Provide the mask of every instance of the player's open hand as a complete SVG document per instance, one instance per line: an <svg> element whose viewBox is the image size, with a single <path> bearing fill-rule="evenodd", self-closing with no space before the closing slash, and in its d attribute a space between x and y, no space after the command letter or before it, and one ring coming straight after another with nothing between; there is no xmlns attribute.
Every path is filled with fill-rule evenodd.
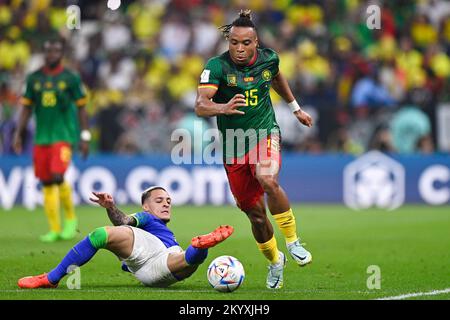
<svg viewBox="0 0 450 320"><path fill-rule="evenodd" d="M313 123L311 116L306 112L302 110L297 110L299 111L295 111L294 114L299 121L304 125L308 127L312 127Z"/></svg>
<svg viewBox="0 0 450 320"><path fill-rule="evenodd" d="M237 94L224 106L224 110L223 110L225 115L235 115L240 114L238 115L243 115L246 113L244 112L236 109L247 105L246 102L245 96L241 94Z"/></svg>
<svg viewBox="0 0 450 320"><path fill-rule="evenodd" d="M103 192L97 192L93 191L92 194L97 198L91 197L89 198L91 201L96 203L105 208L110 208L114 206L115 204L114 200L111 194Z"/></svg>

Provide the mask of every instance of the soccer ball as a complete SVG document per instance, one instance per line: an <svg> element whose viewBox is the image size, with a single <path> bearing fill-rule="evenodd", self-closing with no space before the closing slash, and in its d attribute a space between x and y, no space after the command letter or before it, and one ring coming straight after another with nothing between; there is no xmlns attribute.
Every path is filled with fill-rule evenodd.
<svg viewBox="0 0 450 320"><path fill-rule="evenodd" d="M232 256L228 256L224 255L216 258L210 264L207 271L207 278L211 286L215 289L220 292L231 292L237 289L242 283L245 277L245 274L243 266L239 260Z"/></svg>

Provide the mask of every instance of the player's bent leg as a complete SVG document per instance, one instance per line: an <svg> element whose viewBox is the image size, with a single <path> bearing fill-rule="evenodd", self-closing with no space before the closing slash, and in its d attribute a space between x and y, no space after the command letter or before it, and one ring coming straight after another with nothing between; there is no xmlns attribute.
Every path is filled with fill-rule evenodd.
<svg viewBox="0 0 450 320"><path fill-rule="evenodd" d="M270 263L268 267L269 271L266 280L266 287L272 289L280 289L283 285L283 273L286 260L285 256L282 252L278 250L276 238L275 240L272 226L266 215L264 205L264 199L262 198L258 203L259 205L251 209L246 212L251 222L254 236L257 242L258 249L266 258Z"/></svg>
<svg viewBox="0 0 450 320"><path fill-rule="evenodd" d="M167 265L170 271L176 279L180 281L185 279L191 276L198 268L201 263L206 259L207 253L207 249L197 249L203 251L199 254L205 257L200 257L200 263L196 264L189 264L185 256L187 252L173 253L169 253L167 261ZM188 249L193 247L190 246Z"/></svg>
<svg viewBox="0 0 450 320"><path fill-rule="evenodd" d="M121 259L127 259L132 254L134 241L134 234L131 228L127 226L117 226L115 227L106 227L107 235L108 235L107 242L105 246L106 249L112 252Z"/></svg>
<svg viewBox="0 0 450 320"><path fill-rule="evenodd" d="M208 248L213 247L227 239L233 233L234 229L232 226L226 225L220 226L210 233L194 237L191 241L191 245L187 248L185 252L179 253L173 253L169 254L167 262L169 269L177 280L182 280L192 275L197 269L200 264L204 262L207 257L208 252Z"/></svg>
<svg viewBox="0 0 450 320"><path fill-rule="evenodd" d="M52 288L56 287L61 279L70 271L70 267L75 266L80 267L92 259L99 249L105 248L111 250L106 247L110 245L115 249L114 253L119 254L121 253L116 242L124 236L123 230L115 230L122 227L102 227L96 229L72 248L55 268L47 274L47 273L36 276L20 278L17 285L21 288Z"/></svg>
<svg viewBox="0 0 450 320"><path fill-rule="evenodd" d="M258 181L263 189L265 194L267 194L267 201L269 209L272 215L282 212L286 212L290 208L290 204L287 196L283 189L280 186L278 182L278 175L276 174L273 175L261 174L258 169L258 162L256 173L256 177Z"/></svg>
<svg viewBox="0 0 450 320"><path fill-rule="evenodd" d="M243 201L241 209L245 212L251 224L252 232L254 237L257 242L262 243L268 241L272 237L273 233L273 228L267 216L266 211L264 199L262 194L256 201L248 202Z"/></svg>
<svg viewBox="0 0 450 320"><path fill-rule="evenodd" d="M272 215L277 224L280 230L283 234L285 238L287 248L291 256L296 263L300 266L304 266L312 261L312 257L311 253L304 248L300 243L300 241L297 235L296 228L295 216L294 216L291 208L287 211L279 214Z"/></svg>
<svg viewBox="0 0 450 320"><path fill-rule="evenodd" d="M268 175L257 177L268 196L268 205L274 219L285 238L288 251L295 262L300 266L304 266L308 264L312 261L312 254L304 248L300 243L297 234L295 216L294 216L287 197L284 191L278 183L278 177ZM285 211L286 205L288 209Z"/></svg>
<svg viewBox="0 0 450 320"><path fill-rule="evenodd" d="M75 266L81 266L88 262L103 245L106 241L107 235L104 228L98 228L81 241L76 244L66 255L63 259L51 272L36 276L26 277L19 279L18 284L19 288L52 288L56 287L61 279L70 271L68 267Z"/></svg>

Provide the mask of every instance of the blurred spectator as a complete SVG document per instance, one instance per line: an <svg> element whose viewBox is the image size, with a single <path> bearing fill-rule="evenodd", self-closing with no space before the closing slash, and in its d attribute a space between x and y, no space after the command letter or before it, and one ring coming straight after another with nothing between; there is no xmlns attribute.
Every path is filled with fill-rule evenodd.
<svg viewBox="0 0 450 320"><path fill-rule="evenodd" d="M198 54L204 57L210 57L214 53L213 51L215 48L217 43L221 36L219 32L217 32L217 27L213 23L211 17L205 12L203 16L196 17L193 21L192 27L193 39L193 43L192 48L194 53Z"/></svg>
<svg viewBox="0 0 450 320"><path fill-rule="evenodd" d="M108 60L102 63L99 68L99 78L103 87L107 89L114 90L127 91L130 87L133 81L135 73L135 65L133 60L127 57L125 57L122 51L111 51L108 57Z"/></svg>
<svg viewBox="0 0 450 320"><path fill-rule="evenodd" d="M436 30L439 26L444 17L450 15L450 2L446 0L430 0L426 1L420 1L418 4L417 12L426 15L429 20Z"/></svg>
<svg viewBox="0 0 450 320"><path fill-rule="evenodd" d="M186 148L190 150L192 155L202 155L206 147L211 144L211 140L205 139L209 137L204 136L205 132L210 128L210 126L206 119L197 117L194 112L189 112L181 116L179 120L173 123L173 129L179 129L186 130L186 133L189 133L188 137L183 138L187 140L183 142Z"/></svg>
<svg viewBox="0 0 450 320"><path fill-rule="evenodd" d="M111 153L115 151L116 145L119 138L124 131L125 128L122 127L119 121L120 116L122 111L124 107L119 105L113 102L111 105L107 107L102 109L98 114L96 118L98 125L99 134L98 149L100 152L107 153Z"/></svg>
<svg viewBox="0 0 450 320"><path fill-rule="evenodd" d="M354 108L368 107L372 108L389 107L394 106L396 102L387 89L382 84L380 81L378 68L373 68L370 73L357 80L353 88L351 96L351 103Z"/></svg>
<svg viewBox="0 0 450 320"><path fill-rule="evenodd" d="M426 114L416 106L405 106L396 112L393 117L390 125L391 129L394 148L400 153L405 153L405 154L417 152L418 141L422 137L431 133L431 128L430 121Z"/></svg>
<svg viewBox="0 0 450 320"><path fill-rule="evenodd" d="M385 153L390 153L395 152L395 149L392 144L392 139L390 130L388 126L386 125L382 125L375 129L375 130L369 146L369 148L374 150L378 150Z"/></svg>
<svg viewBox="0 0 450 320"><path fill-rule="evenodd" d="M187 50L191 40L191 28L183 21L181 12L170 12L166 18L165 22L160 32L160 49L163 55L168 59L172 61L176 59L180 55Z"/></svg>
<svg viewBox="0 0 450 320"><path fill-rule="evenodd" d="M327 146L328 150L339 153L346 153L356 155L363 153L364 149L362 145L352 139L347 128L343 127L340 127L331 135Z"/></svg>
<svg viewBox="0 0 450 320"><path fill-rule="evenodd" d="M122 21L122 16L115 11L107 10L104 17L105 23L102 27L102 41L103 47L106 52L123 50L128 47L131 43L132 37L129 27L125 25Z"/></svg>
<svg viewBox="0 0 450 320"><path fill-rule="evenodd" d="M417 142L417 149L419 153L424 154L431 154L435 152L435 147L431 135L427 134L420 137Z"/></svg>
<svg viewBox="0 0 450 320"><path fill-rule="evenodd" d="M302 145L304 145L308 139L311 139L317 135L317 126L313 126L312 128L308 128L300 124L298 120L292 113L291 109L283 102L276 105L274 105L275 115L281 131L283 149L287 151L297 151L301 149ZM302 107L304 111L311 115L314 122L318 122L318 115L317 111L309 106Z"/></svg>

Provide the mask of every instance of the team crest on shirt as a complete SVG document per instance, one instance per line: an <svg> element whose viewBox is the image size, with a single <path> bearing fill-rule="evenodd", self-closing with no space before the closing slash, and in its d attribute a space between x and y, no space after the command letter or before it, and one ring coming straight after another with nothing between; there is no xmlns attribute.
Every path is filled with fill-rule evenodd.
<svg viewBox="0 0 450 320"><path fill-rule="evenodd" d="M270 70L267 69L262 72L262 77L264 81L268 81L272 79L272 74Z"/></svg>
<svg viewBox="0 0 450 320"><path fill-rule="evenodd" d="M237 86L237 76L234 74L227 74L227 85L230 86Z"/></svg>
<svg viewBox="0 0 450 320"><path fill-rule="evenodd" d="M59 81L58 84L58 88L61 90L65 90L67 86L66 82L64 81Z"/></svg>

